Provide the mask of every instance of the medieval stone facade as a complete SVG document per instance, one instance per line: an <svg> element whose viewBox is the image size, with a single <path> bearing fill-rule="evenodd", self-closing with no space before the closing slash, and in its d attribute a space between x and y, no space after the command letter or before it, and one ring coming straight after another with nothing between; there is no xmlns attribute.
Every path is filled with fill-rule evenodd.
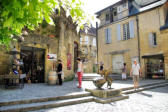
<svg viewBox="0 0 168 112"><path fill-rule="evenodd" d="M121 70L123 66L123 62L127 64L128 74L131 67L132 61L135 60L139 61L143 70L143 78L163 78L168 79L167 66L167 51L168 47L166 44L168 41L166 28L162 30L162 26L165 26L167 18L167 10L168 5L166 0L160 0L158 1L154 0L146 1L142 1L138 2L134 0L122 0L117 3L110 6L98 12L97 13L101 21L101 23L98 29L98 62L103 61L104 63L105 69L112 69L113 73L117 73L121 74ZM124 13L121 18L121 13Z"/></svg>
<svg viewBox="0 0 168 112"><path fill-rule="evenodd" d="M84 72L86 73L90 73L97 72L97 49L96 34L96 28L92 27L90 29L89 27L87 34L85 31L81 31L80 34L80 45L82 53L81 58L85 59L84 60Z"/></svg>
<svg viewBox="0 0 168 112"><path fill-rule="evenodd" d="M48 82L48 75L50 71L55 70L56 61L51 60L48 58L49 54L53 54L57 56L56 60L61 59L63 63L63 67L64 75L65 78L72 77L74 74L76 68L74 66L76 63L76 59L79 54L78 55L79 49L78 51L80 35L76 33L76 27L72 22L71 18L67 18L62 10L60 15L55 14L54 16L53 14L53 18L55 25L56 26L52 26L45 23L45 22L40 25L41 26L34 31L31 31L27 30L28 34L27 36L24 36L24 41L20 41L14 42L10 45L9 51L16 47L17 51L24 52L31 56L41 57L41 60L36 60L39 64L43 62L43 66L44 67L40 68L44 70L44 82ZM8 74L13 60L12 55L10 55L6 53L7 51L1 47L0 54L0 75ZM22 55L17 55L17 58L20 59ZM31 75L33 71L31 71L30 75ZM31 62L33 59L32 57Z"/></svg>

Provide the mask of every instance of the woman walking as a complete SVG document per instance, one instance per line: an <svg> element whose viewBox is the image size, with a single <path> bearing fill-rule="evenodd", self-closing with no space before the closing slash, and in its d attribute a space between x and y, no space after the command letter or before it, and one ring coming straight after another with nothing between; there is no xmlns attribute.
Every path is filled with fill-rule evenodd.
<svg viewBox="0 0 168 112"><path fill-rule="evenodd" d="M83 66L80 58L77 58L78 67L77 72L79 85L78 88L81 88L82 84L82 80L83 72Z"/></svg>

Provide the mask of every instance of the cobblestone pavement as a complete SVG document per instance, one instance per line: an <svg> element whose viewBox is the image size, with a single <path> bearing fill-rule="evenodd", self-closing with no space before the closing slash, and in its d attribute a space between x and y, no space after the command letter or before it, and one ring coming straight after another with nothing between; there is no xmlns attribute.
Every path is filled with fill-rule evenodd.
<svg viewBox="0 0 168 112"><path fill-rule="evenodd" d="M11 101L20 100L33 99L37 98L52 97L61 96L70 94L74 94L78 93L85 92L84 89L86 88L91 89L95 88L95 87L92 82L93 81L83 81L83 89L80 89L76 88L77 82L79 81L72 82L74 81L69 81L71 82L65 82L62 87L57 85L53 86L48 86L50 85L43 83L45 84L25 84L25 87L22 89L5 89L1 87L0 90L0 102ZM120 88L133 86L132 84L132 80L128 80L126 81L114 81L113 85L112 83L112 88ZM158 82L162 82L165 80L142 80L140 83L140 85L153 83ZM106 84L105 83L104 88L106 88Z"/></svg>
<svg viewBox="0 0 168 112"><path fill-rule="evenodd" d="M44 110L34 111L35 112L168 112L168 85L167 87L159 88L146 91L129 95L130 97L129 99L115 102L113 103L105 104L101 104L93 102L86 103L69 106Z"/></svg>

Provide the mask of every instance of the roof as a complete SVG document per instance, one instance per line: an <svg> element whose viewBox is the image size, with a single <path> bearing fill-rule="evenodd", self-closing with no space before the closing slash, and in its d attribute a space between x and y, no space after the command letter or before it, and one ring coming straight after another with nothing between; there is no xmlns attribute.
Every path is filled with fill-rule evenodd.
<svg viewBox="0 0 168 112"><path fill-rule="evenodd" d="M155 8L164 4L167 0L135 0L135 2L134 0L130 6L129 4L129 16L135 15L142 12ZM137 2L137 1L141 1L142 2Z"/></svg>
<svg viewBox="0 0 168 112"><path fill-rule="evenodd" d="M118 2L111 5L95 13L98 14L102 12L105 11L105 10L115 6L116 5L120 4L123 0L122 0L118 1Z"/></svg>
<svg viewBox="0 0 168 112"><path fill-rule="evenodd" d="M149 5L158 1L162 1L160 0L135 0L135 1L139 6L143 7Z"/></svg>
<svg viewBox="0 0 168 112"><path fill-rule="evenodd" d="M167 11L166 22L165 20L165 25L161 26L160 29L161 30L163 30L168 29L168 13Z"/></svg>
<svg viewBox="0 0 168 112"><path fill-rule="evenodd" d="M159 6L164 4L167 0L128 0L129 6L129 16L137 14L151 9ZM118 2L111 5L97 12L96 14L98 14L110 8L114 7L119 4L120 4L124 1L126 0L122 0L118 1Z"/></svg>
<svg viewBox="0 0 168 112"><path fill-rule="evenodd" d="M89 28L87 33L86 34L85 30L81 30L80 32L84 34L93 35L91 36L96 36L96 28L92 27L90 28Z"/></svg>

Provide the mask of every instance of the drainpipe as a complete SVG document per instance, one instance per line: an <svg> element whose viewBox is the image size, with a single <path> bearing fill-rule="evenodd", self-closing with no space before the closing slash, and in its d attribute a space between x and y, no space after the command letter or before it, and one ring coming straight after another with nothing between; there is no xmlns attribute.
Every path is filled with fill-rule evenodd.
<svg viewBox="0 0 168 112"><path fill-rule="evenodd" d="M141 58L140 45L140 39L139 26L139 20L137 14L136 17L137 27L137 31L138 43L138 52L139 62L141 65Z"/></svg>
<svg viewBox="0 0 168 112"><path fill-rule="evenodd" d="M98 23L96 21L96 40L97 52L97 63L98 65ZM98 73L99 71L99 67L97 64L98 69Z"/></svg>

